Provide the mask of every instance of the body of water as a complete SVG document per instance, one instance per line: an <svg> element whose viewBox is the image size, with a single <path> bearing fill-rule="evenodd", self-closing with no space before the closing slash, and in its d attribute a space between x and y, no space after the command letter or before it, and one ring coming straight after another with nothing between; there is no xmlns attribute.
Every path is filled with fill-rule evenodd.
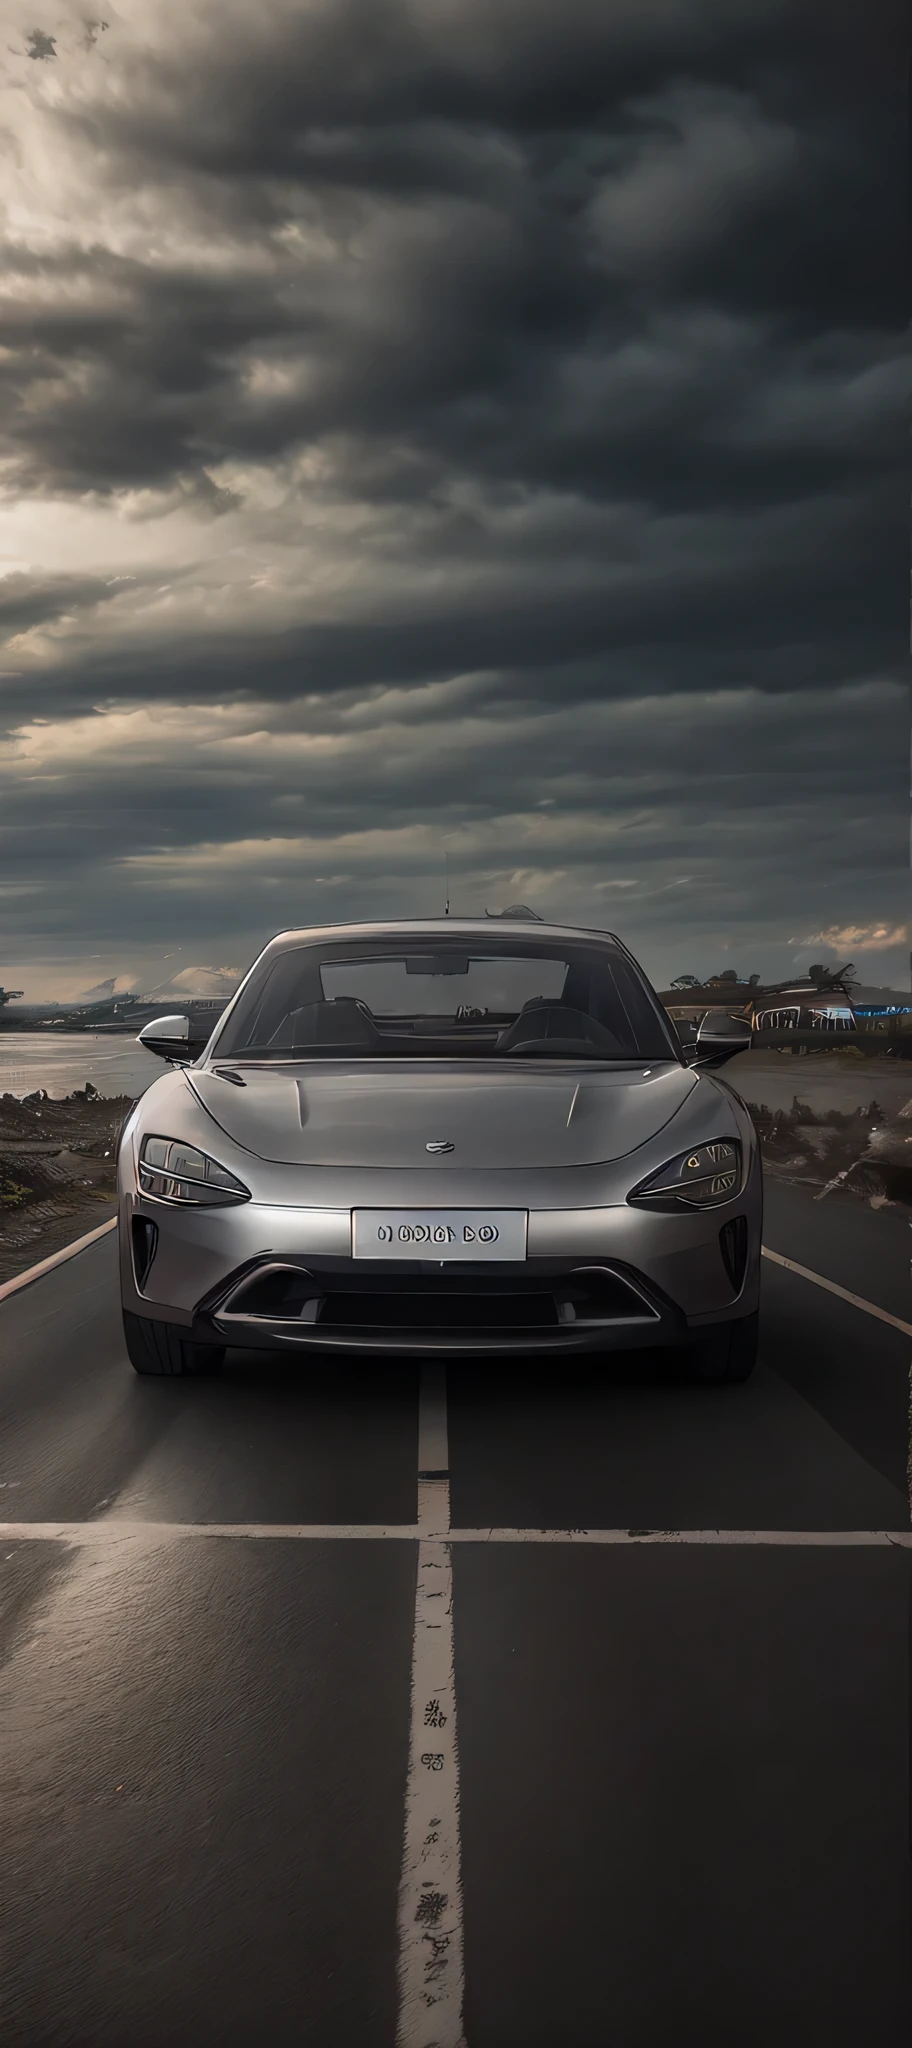
<svg viewBox="0 0 912 2048"><path fill-rule="evenodd" d="M7 1092L19 1097L43 1087L52 1098L62 1098L91 1082L101 1095L139 1097L153 1081L169 1070L164 1062L140 1047L134 1037L123 1035L40 1031L32 1033L0 1032L0 1095Z"/></svg>
<svg viewBox="0 0 912 2048"><path fill-rule="evenodd" d="M789 1110L796 1095L818 1117L833 1109L846 1114L876 1101L892 1118L912 1099L912 1062L845 1058L760 1052L741 1055L722 1068L721 1073L747 1102L774 1110Z"/></svg>

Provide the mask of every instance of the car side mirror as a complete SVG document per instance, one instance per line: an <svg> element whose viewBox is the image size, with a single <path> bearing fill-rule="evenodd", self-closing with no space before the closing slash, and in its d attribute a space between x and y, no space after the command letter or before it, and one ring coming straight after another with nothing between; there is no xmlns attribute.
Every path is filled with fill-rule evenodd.
<svg viewBox="0 0 912 2048"><path fill-rule="evenodd" d="M751 1023L746 1019L709 1013L701 1022L694 1043L687 1047L687 1056L691 1064L718 1066L741 1053L750 1050L753 1035Z"/></svg>
<svg viewBox="0 0 912 2048"><path fill-rule="evenodd" d="M209 1037L200 1039L198 1034L191 1035L190 1019L185 1015L172 1015L153 1020L138 1033L138 1043L147 1050L166 1060L181 1064L190 1064L204 1049Z"/></svg>
<svg viewBox="0 0 912 2048"><path fill-rule="evenodd" d="M690 1019L680 1019L673 1022L673 1027L676 1033L686 1058L692 1057L695 1052L697 1031L697 1025Z"/></svg>

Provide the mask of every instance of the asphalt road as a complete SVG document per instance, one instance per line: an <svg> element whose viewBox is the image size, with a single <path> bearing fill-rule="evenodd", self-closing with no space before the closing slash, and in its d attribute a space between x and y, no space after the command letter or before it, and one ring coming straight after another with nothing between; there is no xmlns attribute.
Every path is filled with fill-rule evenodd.
<svg viewBox="0 0 912 2048"><path fill-rule="evenodd" d="M761 1364L746 1387L692 1389L668 1383L643 1355L601 1371L577 1366L451 1367L447 1374L451 1530L496 1533L451 1543L463 1903L464 2027L468 2048L764 2048L905 2048L912 2035L909 1761L910 1550L863 1532L908 1533L909 1338L811 1283L765 1261ZM400 1873L408 1776L417 1540L394 1532L417 1521L417 1368L235 1363L221 1382L140 1382L128 1367L121 1340L112 1236L0 1304L0 1521L39 1527L0 1535L0 2040L5 2048L393 2048L397 2037ZM768 1184L766 1243L908 1321L908 1220ZM683 1541L529 1541L523 1532L680 1532ZM186 1534L185 1524L253 1525L259 1536ZM291 1534L313 1524L364 1528L360 1538Z"/></svg>

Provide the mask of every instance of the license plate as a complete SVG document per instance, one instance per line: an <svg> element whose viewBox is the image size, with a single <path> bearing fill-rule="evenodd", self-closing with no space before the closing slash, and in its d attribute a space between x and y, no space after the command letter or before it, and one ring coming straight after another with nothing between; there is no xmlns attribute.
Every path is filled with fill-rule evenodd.
<svg viewBox="0 0 912 2048"><path fill-rule="evenodd" d="M377 1260L417 1259L483 1261L523 1261L526 1257L528 1212L522 1211L430 1210L400 1210L362 1209L353 1211L352 1256Z"/></svg>

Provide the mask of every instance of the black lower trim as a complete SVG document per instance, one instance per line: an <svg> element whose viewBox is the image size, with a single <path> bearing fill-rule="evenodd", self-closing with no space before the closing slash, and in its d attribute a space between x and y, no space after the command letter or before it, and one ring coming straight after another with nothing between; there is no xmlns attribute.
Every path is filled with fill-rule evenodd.
<svg viewBox="0 0 912 2048"><path fill-rule="evenodd" d="M540 1259L497 1266L466 1263L442 1271L440 1262L404 1262L392 1273L388 1264L324 1258L307 1260L263 1255L247 1262L197 1305L193 1327L232 1345L380 1349L415 1349L424 1341L429 1348L450 1351L485 1349L568 1350L686 1342L687 1321L677 1306L635 1270L615 1261Z"/></svg>

